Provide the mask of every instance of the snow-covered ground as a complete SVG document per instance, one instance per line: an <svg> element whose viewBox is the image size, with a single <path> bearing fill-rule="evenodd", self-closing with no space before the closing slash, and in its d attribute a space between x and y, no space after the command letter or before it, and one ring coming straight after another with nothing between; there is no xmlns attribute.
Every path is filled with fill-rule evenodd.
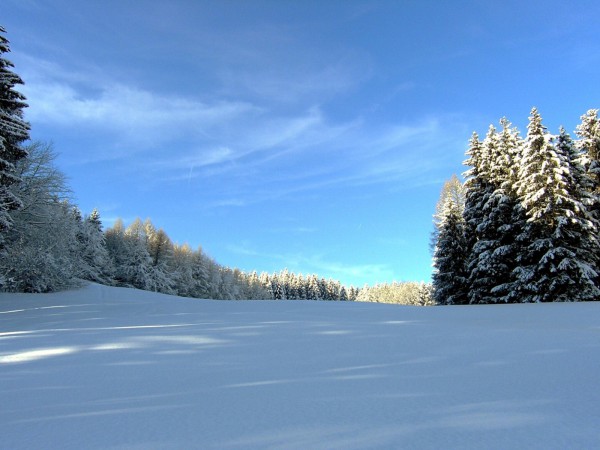
<svg viewBox="0 0 600 450"><path fill-rule="evenodd" d="M232 302L185 299L133 290L90 285L80 290L48 295L0 295L0 449L193 449L290 448L294 449L413 448L561 448L600 448L600 303L457 307L406 307L376 304L292 301Z"/></svg>

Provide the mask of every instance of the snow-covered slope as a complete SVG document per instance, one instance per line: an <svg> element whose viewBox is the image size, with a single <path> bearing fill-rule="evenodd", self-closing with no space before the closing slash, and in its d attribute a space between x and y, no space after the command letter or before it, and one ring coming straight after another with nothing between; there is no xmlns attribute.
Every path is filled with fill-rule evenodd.
<svg viewBox="0 0 600 450"><path fill-rule="evenodd" d="M366 448L598 448L600 441L600 303L425 308L359 303L305 302L222 302L178 298L139 291L90 285L80 290L48 295L0 295L0 449L80 449L111 448L127 449Z"/></svg>

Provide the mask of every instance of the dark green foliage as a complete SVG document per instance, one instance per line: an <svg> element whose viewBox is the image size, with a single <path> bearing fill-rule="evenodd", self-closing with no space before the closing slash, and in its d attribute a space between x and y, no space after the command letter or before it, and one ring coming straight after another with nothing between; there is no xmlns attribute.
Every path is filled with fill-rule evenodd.
<svg viewBox="0 0 600 450"><path fill-rule="evenodd" d="M588 111L577 130L580 141L574 142L562 128L558 136L549 134L543 124L539 112L534 108L531 112L527 136L523 141L505 118L501 122L503 130L499 133L491 126L484 142L480 142L475 133L470 141L467 177L465 185L464 235L459 234L456 215L448 215L448 223L443 233L439 231L437 249L435 264L438 273L434 273L435 298L442 302L454 296L464 297L465 287L456 276L441 277L440 267L460 252L462 242L466 243L466 289L469 303L576 301L600 300L598 261L600 257L599 222L597 218L598 192L596 168L600 142L596 109Z"/></svg>
<svg viewBox="0 0 600 450"><path fill-rule="evenodd" d="M3 35L6 31L0 25L0 246L4 237L5 232L10 228L12 220L9 212L20 208L22 204L21 200L9 187L20 181L16 171L16 163L27 156L27 152L22 145L29 137L29 124L23 120L23 110L27 106L24 96L14 89L16 85L23 84L22 79L12 71L13 64L5 58L4 54L10 52L9 42Z"/></svg>

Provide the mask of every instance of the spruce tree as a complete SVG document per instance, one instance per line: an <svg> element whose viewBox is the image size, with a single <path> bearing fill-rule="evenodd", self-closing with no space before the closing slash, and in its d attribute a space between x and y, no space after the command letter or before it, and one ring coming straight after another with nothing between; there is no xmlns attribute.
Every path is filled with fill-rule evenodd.
<svg viewBox="0 0 600 450"><path fill-rule="evenodd" d="M200 247L194 252L192 260L192 269L193 287L191 291L193 297L202 298L211 298L211 295L214 290L211 284L211 277L210 266L213 265L209 257L205 255Z"/></svg>
<svg viewBox="0 0 600 450"><path fill-rule="evenodd" d="M487 156L484 151L485 150L477 134L473 133L469 143L469 147L466 153L468 158L463 164L471 167L463 174L465 179L464 188L465 205L464 214L467 243L469 250L472 248L476 241L476 236L475 232L478 225L483 219L483 207L485 203L483 196L487 185L487 173L488 169Z"/></svg>
<svg viewBox="0 0 600 450"><path fill-rule="evenodd" d="M505 303L514 301L512 296L514 280L512 274L514 262L519 246L515 239L519 232L521 221L515 213L519 208L514 184L517 178L516 169L520 154L520 143L518 132L504 117L500 122L502 126L502 132L488 136L484 142L490 162L490 180L489 187L493 190L486 199L483 209L484 219L477 228L478 241L474 249L477 254L478 264L472 268L470 275L470 284L480 288L476 295L471 294L471 303Z"/></svg>
<svg viewBox="0 0 600 450"><path fill-rule="evenodd" d="M580 162L583 166L592 184L591 188L594 198L593 212L600 221L600 119L598 116L598 109L591 109L585 115L581 116L582 123L576 127L576 133L579 139L576 144L577 148L581 150Z"/></svg>
<svg viewBox="0 0 600 450"><path fill-rule="evenodd" d="M497 300L492 291L502 280L503 267L497 267L493 257L495 252L501 245L498 240L496 222L497 207L503 197L501 191L494 200L494 193L501 188L501 168L497 166L501 156L501 144L499 136L494 126L490 125L488 132L484 141L480 142L476 133L472 136L467 154L469 158L464 163L472 167L465 172L465 230L467 250L466 264L468 303L486 303Z"/></svg>
<svg viewBox="0 0 600 450"><path fill-rule="evenodd" d="M518 261L519 265L515 270L517 277L516 290L522 302L573 301L598 299L598 290L594 285L592 279L595 275L590 259L590 249L594 248L592 223L587 218L588 212L582 202L577 182L579 170L576 164L570 138L562 131L556 142L543 125L541 116L534 107L531 113L526 142L524 146L517 187L518 197L528 219L520 239L525 245Z"/></svg>
<svg viewBox="0 0 600 450"><path fill-rule="evenodd" d="M589 193L586 205L590 211L596 232L596 239L600 241L600 119L598 116L598 109L590 109L585 115L581 116L581 124L577 126L576 133L579 139L575 144L579 152L578 161L584 170L585 175L581 181L581 188ZM598 252L594 259L595 270L599 275L595 280L596 286L600 287L600 252Z"/></svg>
<svg viewBox="0 0 600 450"><path fill-rule="evenodd" d="M19 178L16 172L16 163L27 156L27 151L22 147L22 143L29 139L29 125L23 118L23 111L26 106L25 97L14 89L16 85L23 84L22 79L10 69L15 66L2 55L10 51L9 42L2 34L7 31L0 25L0 246L2 246L5 232L10 228L12 222L10 212L22 206L21 200L9 187L18 182Z"/></svg>
<svg viewBox="0 0 600 450"><path fill-rule="evenodd" d="M585 170L580 163L580 153L576 148L571 138L562 127L554 145L560 162L561 182L557 182L557 207L554 232L555 248L547 256L549 265L555 268L556 278L554 282L554 301L583 301L600 299L600 289L593 281L598 279L598 259L600 255L600 242L598 238L598 224L589 208L594 205L593 194L585 187L587 180Z"/></svg>
<svg viewBox="0 0 600 450"><path fill-rule="evenodd" d="M94 209L91 214L79 223L78 242L79 276L84 279L105 284L110 283L113 273L112 262L107 249L105 236L102 230L102 225L98 210Z"/></svg>
<svg viewBox="0 0 600 450"><path fill-rule="evenodd" d="M454 177L446 183L442 191L439 209L436 219L437 239L433 257L434 270L433 275L434 297L435 302L441 304L458 305L467 303L465 261L467 256L467 243L465 234L464 207L462 194L457 194L456 190L460 184L456 185L458 178Z"/></svg>

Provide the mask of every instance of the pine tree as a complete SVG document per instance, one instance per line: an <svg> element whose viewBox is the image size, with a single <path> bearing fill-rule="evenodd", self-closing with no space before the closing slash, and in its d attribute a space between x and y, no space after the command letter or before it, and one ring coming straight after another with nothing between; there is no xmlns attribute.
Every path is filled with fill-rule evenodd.
<svg viewBox="0 0 600 450"><path fill-rule="evenodd" d="M588 199L584 200L591 214L591 218L596 229L596 239L600 241L600 119L598 116L598 109L590 109L585 115L581 116L581 124L577 126L576 133L579 139L575 144L577 149L579 149L578 163L584 168L585 175L580 182L581 188L590 194ZM599 251L594 259L594 267L596 272L600 274L600 253ZM600 287L600 275L598 275L595 280L596 286Z"/></svg>
<svg viewBox="0 0 600 450"><path fill-rule="evenodd" d="M102 230L102 225L98 210L94 209L91 214L82 221L78 221L79 225L78 240L78 254L79 266L78 271L81 278L88 280L105 284L109 284L113 274L112 262L107 249L105 236Z"/></svg>
<svg viewBox="0 0 600 450"><path fill-rule="evenodd" d="M105 237L107 249L112 260L115 271L115 280L119 285L135 287L135 288L147 290L152 288L152 283L150 277L150 271L152 260L148 252L145 233L143 224L139 218L125 229L122 220L118 218L111 229L107 230Z"/></svg>
<svg viewBox="0 0 600 450"><path fill-rule="evenodd" d="M467 244L465 234L465 225L463 215L463 205L459 204L456 197L448 194L443 200L443 204L438 219L437 230L437 241L434 253L434 267L433 280L435 301L440 304L463 304L467 303L465 261L467 254Z"/></svg>
<svg viewBox="0 0 600 450"><path fill-rule="evenodd" d="M559 164L554 185L556 189L556 209L553 232L554 246L544 257L543 261L554 276L550 288L551 301L587 301L600 299L600 289L593 281L598 279L598 260L600 253L597 223L586 205L593 205L593 197L589 190L584 188L586 180L585 170L580 163L580 155L566 131L561 127L555 146Z"/></svg>
<svg viewBox="0 0 600 450"><path fill-rule="evenodd" d="M430 249L433 254L438 238L439 228L444 219L444 212L446 207L445 203L450 196L454 198L455 203L461 207L461 214L464 214L465 196L465 190L464 186L455 174L453 174L450 179L445 182L442 188L439 199L436 205L435 213L433 217L433 231L431 235L430 245Z"/></svg>
<svg viewBox="0 0 600 450"><path fill-rule="evenodd" d="M189 297L193 297L193 288L194 280L192 274L193 256L193 252L188 244L179 245L175 244L173 247L172 257L170 262L173 274L174 290L178 296Z"/></svg>
<svg viewBox="0 0 600 450"><path fill-rule="evenodd" d="M518 280L515 288L522 302L573 301L597 299L599 291L591 279L596 275L590 261L591 249L598 248L593 241L593 224L587 219L588 212L582 202L577 180L580 171L575 160L572 142L563 130L555 143L554 137L548 134L538 111L534 108L531 113L517 186L519 199L527 217L521 240L525 243L524 252L518 260L520 264L515 270Z"/></svg>
<svg viewBox="0 0 600 450"><path fill-rule="evenodd" d="M145 240L148 252L151 259L151 264L148 271L149 277L150 290L170 294L175 293L174 287L175 285L175 275L172 270L171 263L173 252L173 245L170 239L166 233L162 228L157 230L148 218L143 225L144 228Z"/></svg>
<svg viewBox="0 0 600 450"><path fill-rule="evenodd" d="M192 260L192 277L194 281L193 288L191 289L192 297L201 298L210 298L215 290L211 285L211 278L210 267L214 265L209 257L205 254L200 247L194 252Z"/></svg>
<svg viewBox="0 0 600 450"><path fill-rule="evenodd" d="M29 124L23 120L23 111L26 106L25 97L14 89L16 85L23 84L22 79L10 69L15 66L2 55L10 51L9 42L2 34L7 32L0 25L0 247L3 243L5 232L10 228L12 221L10 212L22 207L21 199L9 188L20 180L16 172L16 163L27 156L27 151L22 147L22 143L29 139Z"/></svg>
<svg viewBox="0 0 600 450"><path fill-rule="evenodd" d="M264 295L262 299L265 299L274 300L274 294L273 296L272 286L269 273L263 272L262 272L259 277L259 281L261 285L261 288L264 293Z"/></svg>
<svg viewBox="0 0 600 450"><path fill-rule="evenodd" d="M576 127L576 133L579 139L576 145L581 151L580 163L584 168L592 184L591 188L594 198L593 211L599 221L600 207L600 119L598 116L598 109L591 109L585 115L581 116L582 123Z"/></svg>
<svg viewBox="0 0 600 450"><path fill-rule="evenodd" d="M319 286L319 282L318 278L316 274L311 274L307 279L306 298L310 300L319 300L321 299Z"/></svg>
<svg viewBox="0 0 600 450"><path fill-rule="evenodd" d="M499 136L494 126L490 125L487 135L480 147L479 160L472 159L475 165L470 173L476 173L477 181L474 177L469 179L468 194L469 200L475 199L477 203L469 205L468 218L468 234L470 238L469 254L467 263L468 279L468 291L469 303L488 303L494 301L491 291L497 284L500 273L495 266L493 258L494 252L499 245L495 221L495 207L494 194L501 185L500 177L501 170L496 163L499 158L500 150ZM469 218L469 213L473 214Z"/></svg>
<svg viewBox="0 0 600 450"><path fill-rule="evenodd" d="M479 139L477 133L473 133L469 143L469 147L466 153L468 157L464 164L471 167L463 174L465 178L464 191L465 203L463 216L466 251L466 259L465 264L467 281L464 291L468 292L470 302L478 303L488 290L488 286L486 282L478 278L477 268L480 262L479 257L485 249L479 242L478 228L485 220L485 205L494 188L490 183L490 164L488 152L489 145L484 145ZM487 137L495 136L495 129L491 126Z"/></svg>
<svg viewBox="0 0 600 450"><path fill-rule="evenodd" d="M489 159L489 182L487 186L488 191L484 196L483 217L476 229L477 241L471 251L472 264L470 268L469 283L471 289L469 293L470 303L503 303L514 301L512 297L514 278L512 274L514 263L519 247L515 239L519 232L521 221L516 213L520 211L515 186L521 144L518 134L507 119L503 118L500 122L503 130L498 134L493 127L483 143L486 148L486 153Z"/></svg>
<svg viewBox="0 0 600 450"><path fill-rule="evenodd" d="M339 296L339 300L342 301L348 301L349 299L347 292L344 286L341 286Z"/></svg>

